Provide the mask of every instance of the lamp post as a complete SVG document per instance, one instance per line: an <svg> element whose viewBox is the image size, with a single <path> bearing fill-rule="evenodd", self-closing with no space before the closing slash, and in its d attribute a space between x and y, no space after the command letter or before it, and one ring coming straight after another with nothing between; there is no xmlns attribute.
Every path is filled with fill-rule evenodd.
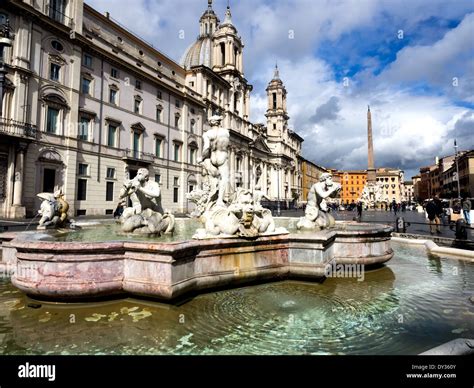
<svg viewBox="0 0 474 388"><path fill-rule="evenodd" d="M458 148L456 138L454 141L455 156L456 172L457 190L458 195L458 199L461 199L460 190L460 182L459 175L458 156Z"/></svg>
<svg viewBox="0 0 474 388"><path fill-rule="evenodd" d="M6 87L6 82L7 80L6 76L7 72L4 60L4 47L12 47L12 41L10 38L10 29L9 20L7 17L6 22L3 26L0 26L0 118L3 114L3 98L5 93Z"/></svg>

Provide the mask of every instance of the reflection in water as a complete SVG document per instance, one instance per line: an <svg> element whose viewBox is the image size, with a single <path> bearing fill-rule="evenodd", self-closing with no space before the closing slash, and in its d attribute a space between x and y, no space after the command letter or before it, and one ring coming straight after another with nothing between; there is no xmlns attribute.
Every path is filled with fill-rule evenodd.
<svg viewBox="0 0 474 388"><path fill-rule="evenodd" d="M41 308L27 307L33 302L5 281L0 286L0 352L4 354L416 354L453 338L474 336L474 306L468 300L474 289L474 265L441 258L438 265L432 265L423 250L394 243L395 257L386 266L367 272L363 283L354 278L328 278L322 283L288 281L252 286L200 295L180 305L169 305L133 299L85 304L54 304L40 302Z"/></svg>
<svg viewBox="0 0 474 388"><path fill-rule="evenodd" d="M434 255L430 254L428 254L428 265L430 268L430 269L439 274L442 274L442 263L440 258Z"/></svg>

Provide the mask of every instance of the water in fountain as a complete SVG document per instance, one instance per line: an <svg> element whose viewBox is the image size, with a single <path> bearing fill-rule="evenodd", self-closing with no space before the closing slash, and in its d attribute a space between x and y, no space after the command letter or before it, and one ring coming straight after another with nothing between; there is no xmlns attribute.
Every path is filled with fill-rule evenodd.
<svg viewBox="0 0 474 388"><path fill-rule="evenodd" d="M29 231L28 230L31 225L40 215L38 212L31 220L27 226L25 230L25 231Z"/></svg>
<svg viewBox="0 0 474 388"><path fill-rule="evenodd" d="M474 288L474 263L431 257L421 248L394 243L396 255L387 265L367 273L363 283L354 278L329 278L322 283L291 281L264 284L204 294L176 305L170 305L134 299L84 304L50 304L42 302L39 308L28 307L32 301L5 281L0 281L0 354L311 354L418 354L440 344L459 337L474 338L474 305L469 300Z"/></svg>

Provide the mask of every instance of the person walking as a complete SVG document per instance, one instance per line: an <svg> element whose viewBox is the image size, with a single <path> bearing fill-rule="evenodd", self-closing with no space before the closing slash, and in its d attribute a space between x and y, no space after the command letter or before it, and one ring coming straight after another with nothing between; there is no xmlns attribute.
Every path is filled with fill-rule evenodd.
<svg viewBox="0 0 474 388"><path fill-rule="evenodd" d="M465 197L462 207L465 221L468 226L470 226L471 222L470 216L470 212L472 208L472 204L469 198Z"/></svg>
<svg viewBox="0 0 474 388"><path fill-rule="evenodd" d="M358 221L360 222L362 220L362 216L363 206L362 202L359 201L357 204L357 213Z"/></svg>
<svg viewBox="0 0 474 388"><path fill-rule="evenodd" d="M398 210L398 206L396 202L394 201L396 200L393 200L392 205L394 211L395 217L397 214Z"/></svg>
<svg viewBox="0 0 474 388"><path fill-rule="evenodd" d="M438 197L435 197L434 199L428 202L426 206L426 210L429 222L430 222L430 234L434 234L435 232L439 234L441 233L440 228L440 216L442 212L442 208Z"/></svg>

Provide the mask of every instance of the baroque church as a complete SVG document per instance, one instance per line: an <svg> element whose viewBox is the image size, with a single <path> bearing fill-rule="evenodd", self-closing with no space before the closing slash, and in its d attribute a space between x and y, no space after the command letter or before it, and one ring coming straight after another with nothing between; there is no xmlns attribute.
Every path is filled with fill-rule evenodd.
<svg viewBox="0 0 474 388"><path fill-rule="evenodd" d="M208 0L208 7L199 19L199 37L185 52L180 63L186 70L186 85L203 96L208 117L217 114L223 116L223 125L230 129L231 137L230 158L231 180L238 187L243 185L251 189L258 187L271 199L275 201L279 199L284 201L300 199L302 183L301 166L301 147L303 140L297 133L289 129L286 99L287 93L279 74L279 69L275 67L274 75L266 90L268 99L266 118L266 124L254 124L249 121L251 93L253 88L245 77L243 63L244 44L232 20L231 10L228 5L222 23L212 8L212 0Z"/></svg>

